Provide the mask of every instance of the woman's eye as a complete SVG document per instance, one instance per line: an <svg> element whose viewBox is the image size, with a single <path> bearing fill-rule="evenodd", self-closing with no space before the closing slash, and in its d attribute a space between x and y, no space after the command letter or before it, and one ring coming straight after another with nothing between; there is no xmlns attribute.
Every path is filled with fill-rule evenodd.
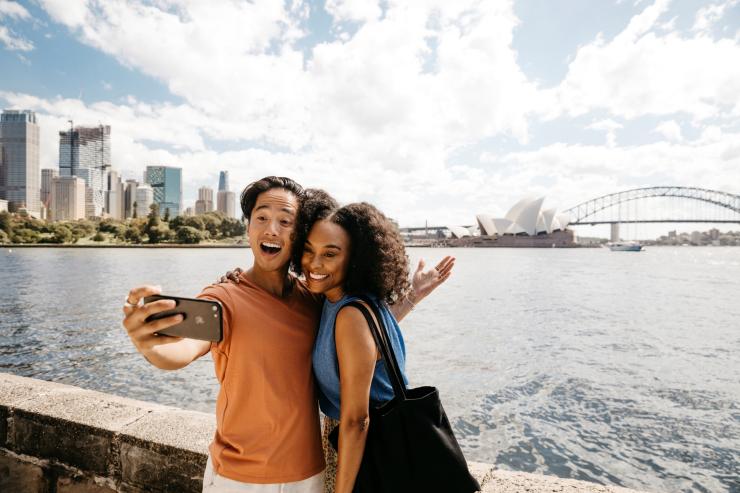
<svg viewBox="0 0 740 493"><path fill-rule="evenodd" d="M331 258L337 256L335 255L337 254L329 252L331 253L327 253L326 252L325 257Z"/></svg>

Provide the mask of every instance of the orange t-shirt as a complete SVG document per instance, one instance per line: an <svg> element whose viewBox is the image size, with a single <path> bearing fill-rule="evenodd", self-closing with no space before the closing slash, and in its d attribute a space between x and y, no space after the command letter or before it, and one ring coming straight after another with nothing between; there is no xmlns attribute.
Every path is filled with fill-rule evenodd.
<svg viewBox="0 0 740 493"><path fill-rule="evenodd" d="M216 473L227 478L248 483L282 483L303 480L321 472L325 467L321 441L317 399L312 371L311 358L319 321L321 305L319 298L311 294L301 282L296 281L290 295L285 298L276 297L251 282L242 274L239 284L220 284L205 288L198 297L219 301L223 307L223 340L210 346L217 377L221 385L216 404L217 430L209 452Z"/></svg>

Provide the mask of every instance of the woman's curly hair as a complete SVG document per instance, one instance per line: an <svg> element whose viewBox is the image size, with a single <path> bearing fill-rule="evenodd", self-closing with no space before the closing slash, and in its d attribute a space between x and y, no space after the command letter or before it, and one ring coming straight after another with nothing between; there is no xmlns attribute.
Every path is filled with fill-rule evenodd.
<svg viewBox="0 0 740 493"><path fill-rule="evenodd" d="M332 196L325 191L320 189L310 188L305 190L299 201L298 212L296 216L291 255L291 268L298 275L302 274L301 262L304 246L307 240L310 230L314 223L320 220L325 219L334 212L339 209L339 204Z"/></svg>
<svg viewBox="0 0 740 493"><path fill-rule="evenodd" d="M344 289L349 294L369 293L390 304L402 299L410 289L408 259L399 230L380 210L368 203L353 203L337 209L337 202L322 190L307 190L305 199L301 204L296 227L297 232L293 250L293 268L298 274L302 273L300 263L304 246L311 228L317 220L328 220L343 228L350 238L350 255Z"/></svg>

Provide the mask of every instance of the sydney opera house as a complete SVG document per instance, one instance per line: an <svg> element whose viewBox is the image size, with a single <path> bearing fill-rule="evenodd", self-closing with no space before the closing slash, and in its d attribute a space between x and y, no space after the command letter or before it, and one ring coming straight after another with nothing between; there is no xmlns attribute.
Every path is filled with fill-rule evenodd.
<svg viewBox="0 0 740 493"><path fill-rule="evenodd" d="M459 226L448 227L453 237L470 246L533 247L566 247L575 245L575 237L573 231L567 229L569 222L569 217L567 213L558 212L556 208L543 209L544 196L539 198L525 198L516 203L503 218L495 218L485 214L480 214L476 216L480 236L476 236L467 228Z"/></svg>

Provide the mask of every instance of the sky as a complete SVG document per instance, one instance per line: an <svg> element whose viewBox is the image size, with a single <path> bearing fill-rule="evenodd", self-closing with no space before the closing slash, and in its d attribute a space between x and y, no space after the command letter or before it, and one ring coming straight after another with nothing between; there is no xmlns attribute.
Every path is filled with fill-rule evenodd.
<svg viewBox="0 0 740 493"><path fill-rule="evenodd" d="M565 209L602 195L645 186L693 186L740 194L740 0L454 0L407 1L343 0L309 1L95 0L0 0L0 108L36 110L41 128L41 168L58 167L58 132L74 125L112 125L112 166L126 178L141 178L145 166L162 164L183 167L184 206L193 205L199 186L217 187L219 170L228 170L233 190L265 175L288 175L306 186L325 188L342 202L369 201L405 226L429 224L473 224L477 213L501 216L523 196L546 196L545 206Z"/></svg>

